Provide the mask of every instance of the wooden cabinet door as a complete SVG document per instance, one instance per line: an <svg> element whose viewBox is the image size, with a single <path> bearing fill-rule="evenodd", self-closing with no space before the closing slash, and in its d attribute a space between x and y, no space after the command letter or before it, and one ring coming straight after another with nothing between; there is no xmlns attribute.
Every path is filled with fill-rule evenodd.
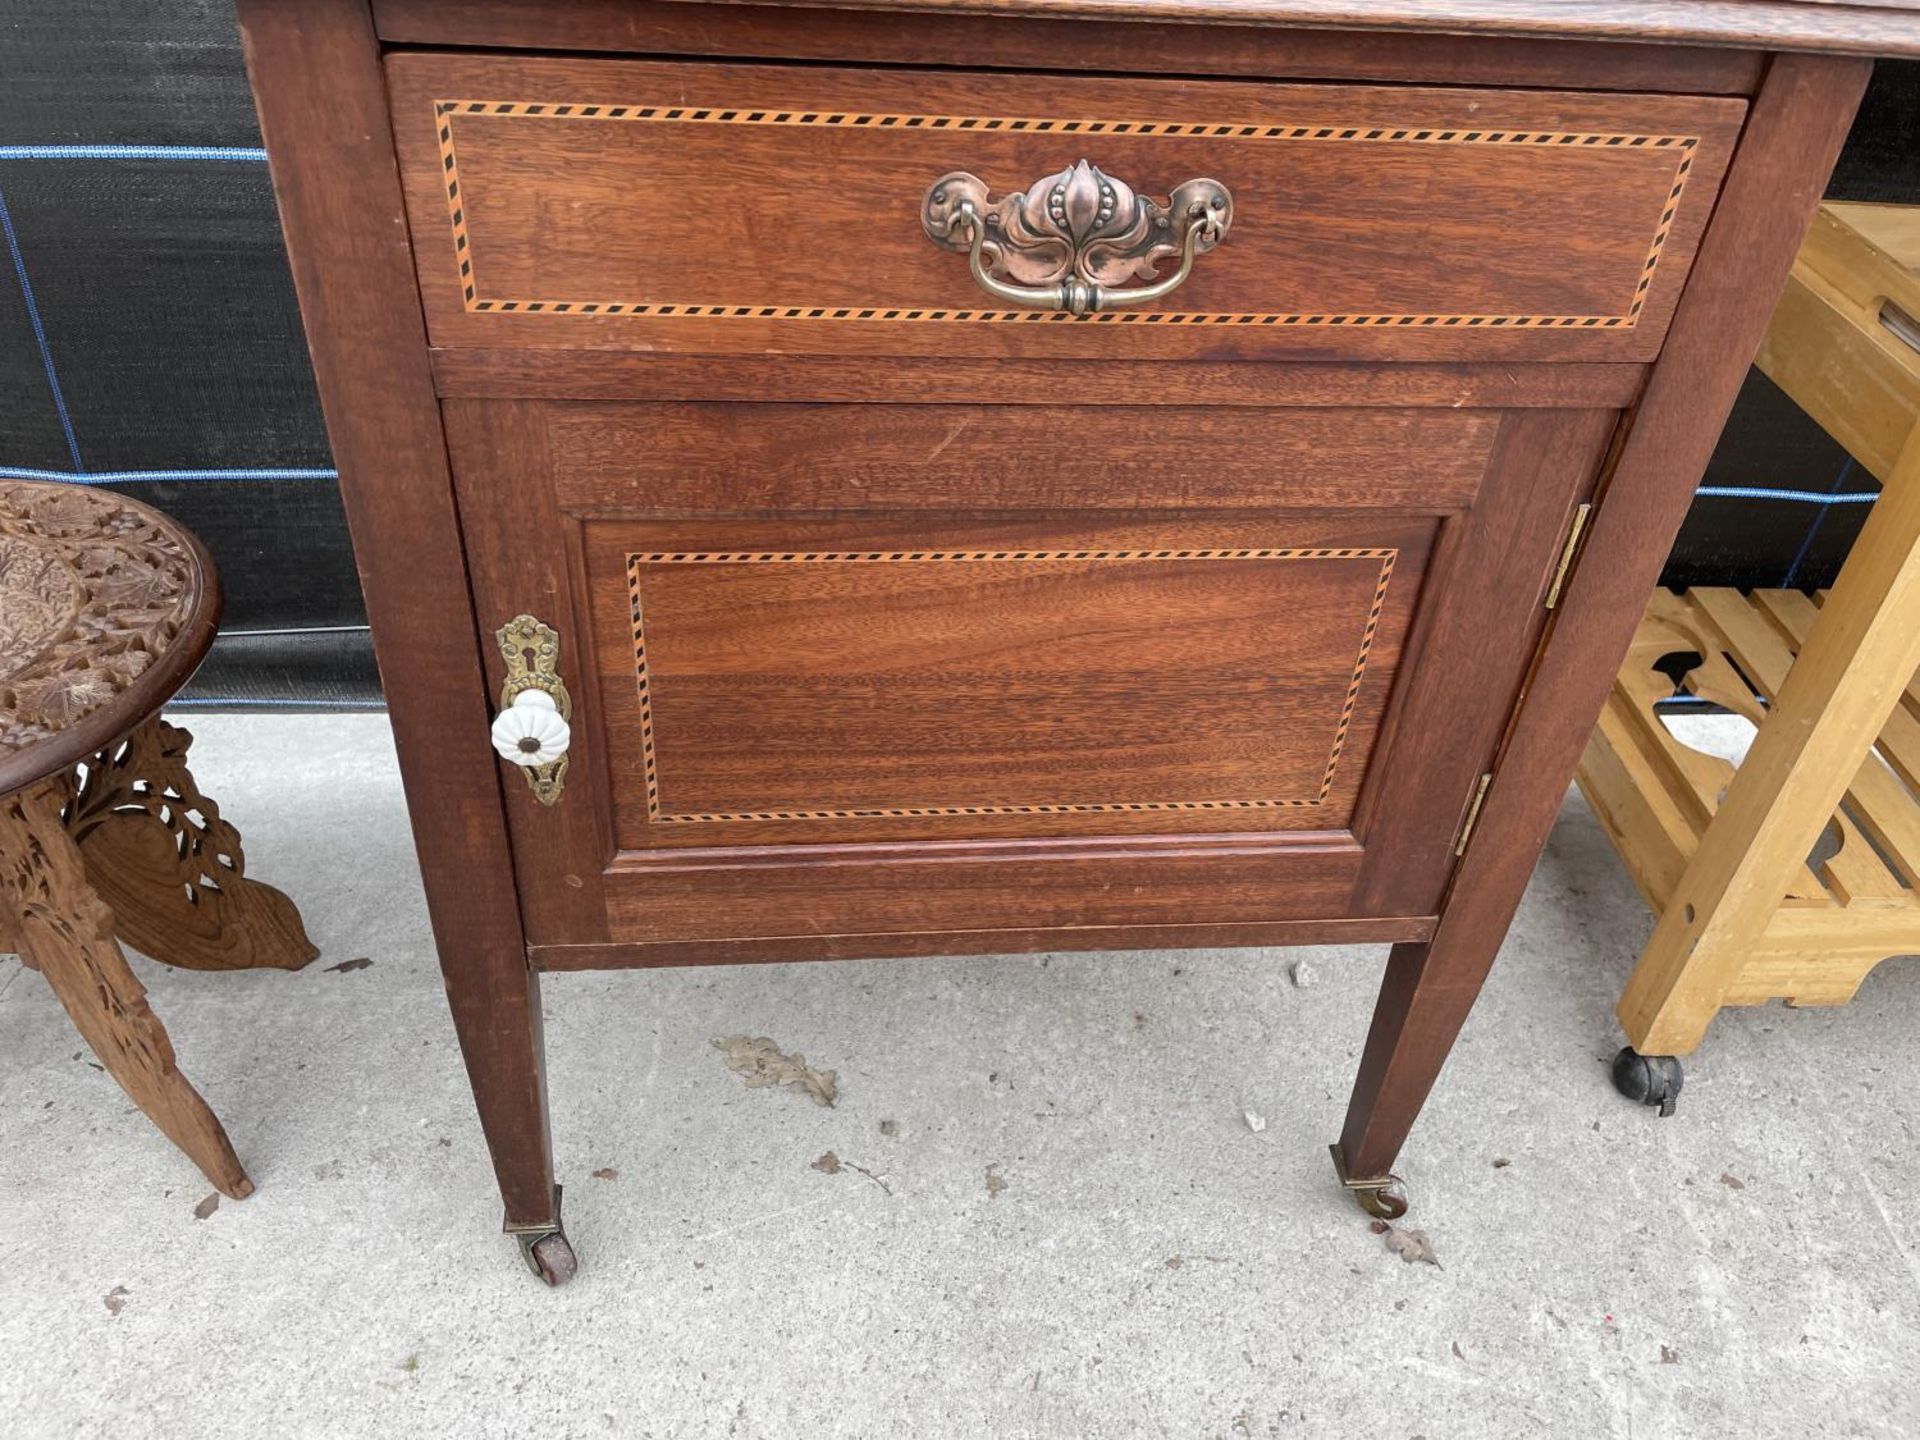
<svg viewBox="0 0 1920 1440"><path fill-rule="evenodd" d="M479 621L497 685L505 674L491 632L522 613L553 627L574 712L568 774L552 804L512 771L504 776L529 941L537 947L645 946L636 958L1253 940L1311 922L1416 921L1435 912L1463 816L1492 753L1542 620L1544 592L1613 420L1602 410L900 404L612 403L454 400L446 408Z"/></svg>

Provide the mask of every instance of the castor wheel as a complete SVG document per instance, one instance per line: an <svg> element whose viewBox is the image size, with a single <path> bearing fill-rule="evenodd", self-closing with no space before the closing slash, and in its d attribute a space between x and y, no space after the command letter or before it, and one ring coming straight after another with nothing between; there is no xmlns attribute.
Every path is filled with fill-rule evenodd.
<svg viewBox="0 0 1920 1440"><path fill-rule="evenodd" d="M1404 1184L1399 1176L1389 1173L1381 1177L1357 1178L1350 1176L1341 1146L1336 1143L1329 1147L1338 1179L1365 1213L1377 1219L1388 1220L1398 1219L1407 1212L1409 1203Z"/></svg>
<svg viewBox="0 0 1920 1440"><path fill-rule="evenodd" d="M578 1269L577 1256L562 1227L561 1214L562 1189L557 1184L554 1188L553 1212L551 1221L521 1226L509 1222L503 1227L506 1233L513 1236L530 1271L551 1289L562 1286L574 1277Z"/></svg>
<svg viewBox="0 0 1920 1440"><path fill-rule="evenodd" d="M1683 1067L1678 1057L1663 1055L1643 1056L1629 1046L1621 1049L1615 1057L1612 1068L1612 1080L1617 1090L1629 1099L1657 1109L1661 1117L1673 1115L1684 1081Z"/></svg>
<svg viewBox="0 0 1920 1440"><path fill-rule="evenodd" d="M565 1284L577 1274L578 1262L574 1250L564 1233L555 1231L547 1234L524 1247L527 1261L533 1272L549 1287L557 1287Z"/></svg>
<svg viewBox="0 0 1920 1440"><path fill-rule="evenodd" d="M1396 1177L1391 1177L1389 1183L1376 1188L1353 1188L1352 1193L1357 1204L1365 1213L1377 1219L1394 1220L1404 1216L1410 1204L1403 1183Z"/></svg>

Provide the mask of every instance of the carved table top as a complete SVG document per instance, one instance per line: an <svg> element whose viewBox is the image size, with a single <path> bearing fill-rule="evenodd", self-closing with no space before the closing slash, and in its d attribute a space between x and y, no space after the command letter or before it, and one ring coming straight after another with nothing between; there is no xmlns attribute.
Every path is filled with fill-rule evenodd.
<svg viewBox="0 0 1920 1440"><path fill-rule="evenodd" d="M221 606L217 577L203 548L188 530L146 505L117 494L72 484L0 480L0 794L57 772L111 743L153 713L184 683L211 643Z"/></svg>

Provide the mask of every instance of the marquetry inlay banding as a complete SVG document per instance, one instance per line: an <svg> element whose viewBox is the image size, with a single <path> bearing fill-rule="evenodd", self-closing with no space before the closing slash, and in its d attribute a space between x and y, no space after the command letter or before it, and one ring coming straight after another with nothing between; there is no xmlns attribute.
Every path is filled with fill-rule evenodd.
<svg viewBox="0 0 1920 1440"><path fill-rule="evenodd" d="M1452 329L1631 329L1640 318L1682 197L1699 142L1696 136L1398 126L1276 125L1213 122L889 114L820 110L593 104L481 100L438 100L434 106L455 254L466 312L850 322L1273 326L1310 328L1377 327ZM492 118L611 123L836 127L850 129L1231 139L1237 141L1484 146L1527 149L1652 150L1670 153L1675 164L1669 192L1633 291L1618 313L1602 315L1389 313L1099 311L1085 315L1042 309L838 307L611 299L488 296L480 292L461 187L454 121Z"/></svg>
<svg viewBox="0 0 1920 1440"><path fill-rule="evenodd" d="M1290 547L1049 550L749 551L683 551L628 554L627 568L648 819L659 824L924 818L1174 811L1234 811L1309 808L1323 804L1331 792L1383 611L1398 550L1393 548L1312 548ZM787 564L974 564L1040 562L1163 562L1248 561L1375 561L1378 566L1376 582L1328 756L1316 793L1307 797L1042 804L910 805L846 809L792 809L746 812L676 813L663 808L643 605L642 576L647 566Z"/></svg>

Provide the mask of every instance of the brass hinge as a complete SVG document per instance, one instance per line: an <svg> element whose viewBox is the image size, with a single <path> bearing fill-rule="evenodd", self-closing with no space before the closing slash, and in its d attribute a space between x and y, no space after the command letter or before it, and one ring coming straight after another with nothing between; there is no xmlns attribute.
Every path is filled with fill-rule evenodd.
<svg viewBox="0 0 1920 1440"><path fill-rule="evenodd" d="M1490 770L1479 778L1472 800L1468 809L1453 852L1456 858L1464 854L1480 812L1493 775Z"/></svg>
<svg viewBox="0 0 1920 1440"><path fill-rule="evenodd" d="M1576 508L1557 567L1543 602L1544 608L1550 611L1557 605L1593 506L1589 503L1582 503Z"/></svg>

